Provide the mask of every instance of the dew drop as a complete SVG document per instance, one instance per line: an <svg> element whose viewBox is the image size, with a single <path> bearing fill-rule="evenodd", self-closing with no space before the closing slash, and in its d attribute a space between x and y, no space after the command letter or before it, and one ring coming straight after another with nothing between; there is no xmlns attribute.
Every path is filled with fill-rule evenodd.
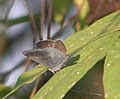
<svg viewBox="0 0 120 99"><path fill-rule="evenodd" d="M107 66L111 65L109 64L108 62Z"/></svg>
<svg viewBox="0 0 120 99"><path fill-rule="evenodd" d="M81 73L77 72L78 75Z"/></svg>
<svg viewBox="0 0 120 99"><path fill-rule="evenodd" d="M110 93L106 93L105 96L105 98L108 98L109 94Z"/></svg>
<svg viewBox="0 0 120 99"><path fill-rule="evenodd" d="M103 48L100 48L100 50L103 50Z"/></svg>
<svg viewBox="0 0 120 99"><path fill-rule="evenodd" d="M107 65L107 68L109 68L110 64L109 62Z"/></svg>
<svg viewBox="0 0 120 99"><path fill-rule="evenodd" d="M92 35L94 32L91 32Z"/></svg>

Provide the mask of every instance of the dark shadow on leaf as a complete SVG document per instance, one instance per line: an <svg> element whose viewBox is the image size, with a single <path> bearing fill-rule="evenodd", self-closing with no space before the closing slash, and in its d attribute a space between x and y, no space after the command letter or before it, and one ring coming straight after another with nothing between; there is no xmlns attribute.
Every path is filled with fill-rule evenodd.
<svg viewBox="0 0 120 99"><path fill-rule="evenodd" d="M65 96L63 99L104 99L104 91L103 80L104 64L104 59L103 59L99 61L93 66L94 67L90 69L83 77L83 78L78 81Z"/></svg>
<svg viewBox="0 0 120 99"><path fill-rule="evenodd" d="M71 66L77 64L79 62L76 62L80 59L80 55L81 54L77 55L69 59L66 63L65 67Z"/></svg>

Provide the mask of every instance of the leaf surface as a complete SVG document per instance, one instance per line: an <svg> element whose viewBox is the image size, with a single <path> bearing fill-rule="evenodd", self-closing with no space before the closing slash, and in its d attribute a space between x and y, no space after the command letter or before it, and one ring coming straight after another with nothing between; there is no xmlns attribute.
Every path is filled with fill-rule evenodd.
<svg viewBox="0 0 120 99"><path fill-rule="evenodd" d="M7 94L3 99L7 97L14 92L19 88L24 85L27 84L32 83L34 81L47 70L47 68L41 65L39 65L34 68L26 72L22 73L18 79L16 84L14 88L13 87L12 91L9 91L11 92Z"/></svg>

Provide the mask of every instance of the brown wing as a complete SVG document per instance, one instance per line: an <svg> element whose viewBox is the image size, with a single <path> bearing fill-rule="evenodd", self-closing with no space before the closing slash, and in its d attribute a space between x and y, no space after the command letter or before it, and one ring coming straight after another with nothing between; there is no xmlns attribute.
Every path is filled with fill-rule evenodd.
<svg viewBox="0 0 120 99"><path fill-rule="evenodd" d="M64 44L61 40L56 40L55 43L54 48L55 48L65 53L66 53L67 50L65 45Z"/></svg>
<svg viewBox="0 0 120 99"><path fill-rule="evenodd" d="M54 46L54 41L52 40L44 40L42 41L41 41L36 44L37 48L41 48L41 49L50 47L53 48Z"/></svg>
<svg viewBox="0 0 120 99"><path fill-rule="evenodd" d="M66 46L64 44L61 40L54 40L56 41L52 40L44 40L42 41L41 41L36 44L38 46L36 47L41 49L46 48L50 48L48 47L53 48L55 48L65 53L66 53L67 49L66 51Z"/></svg>

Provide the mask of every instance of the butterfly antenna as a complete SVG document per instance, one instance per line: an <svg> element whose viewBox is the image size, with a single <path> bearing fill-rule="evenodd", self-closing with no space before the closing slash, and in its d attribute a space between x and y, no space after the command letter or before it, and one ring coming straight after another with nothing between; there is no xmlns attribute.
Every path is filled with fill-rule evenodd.
<svg viewBox="0 0 120 99"><path fill-rule="evenodd" d="M50 35L51 25L52 11L52 0L50 0L49 6L48 9L48 19L47 17L48 24L48 28L47 35L47 39L50 39Z"/></svg>
<svg viewBox="0 0 120 99"><path fill-rule="evenodd" d="M33 38L34 36L33 41L33 46L34 48L36 44L36 40L37 28L35 20L35 18L34 18L30 7L29 0L24 0L25 7L27 8L27 12L29 16L30 20L32 24L31 23L32 26Z"/></svg>
<svg viewBox="0 0 120 99"><path fill-rule="evenodd" d="M40 22L40 27L39 40L43 40L43 33L44 27L45 17L46 5L46 0L41 0L41 9Z"/></svg>

